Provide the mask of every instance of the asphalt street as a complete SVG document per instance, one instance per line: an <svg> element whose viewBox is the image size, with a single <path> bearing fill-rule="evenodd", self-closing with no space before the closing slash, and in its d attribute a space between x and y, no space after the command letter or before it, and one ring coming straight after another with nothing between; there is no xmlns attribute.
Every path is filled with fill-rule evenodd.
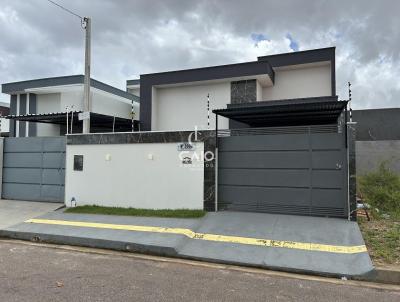
<svg viewBox="0 0 400 302"><path fill-rule="evenodd" d="M375 285L352 281L344 281L312 277L292 276L253 269L237 269L221 265L188 262L177 259L137 256L114 252L98 252L88 249L82 250L71 248L56 248L48 246L33 245L29 243L6 241L0 241L0 301L154 301L353 301L400 301L400 288Z"/></svg>

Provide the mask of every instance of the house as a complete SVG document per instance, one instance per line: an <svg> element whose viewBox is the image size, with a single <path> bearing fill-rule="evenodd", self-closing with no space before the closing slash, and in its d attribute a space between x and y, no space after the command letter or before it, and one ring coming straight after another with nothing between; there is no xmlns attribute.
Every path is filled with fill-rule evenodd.
<svg viewBox="0 0 400 302"><path fill-rule="evenodd" d="M147 132L134 133L74 135L68 136L66 166L66 205L95 203L99 205L147 208L183 208L204 209L208 211L242 211L349 218L354 217L355 201L355 186L353 129L347 125L347 101L339 101L336 95L335 72L335 48L325 48L258 57L257 61L141 75L139 79L127 80L127 92L140 97L140 127ZM73 169L75 162L79 164L79 169ZM81 183L93 184L82 188Z"/></svg>
<svg viewBox="0 0 400 302"><path fill-rule="evenodd" d="M83 110L84 75L73 75L72 76L54 77L2 84L2 92L10 95L10 137L30 137L61 136L67 133L82 133L82 122L78 116ZM134 129L138 130L139 106L139 98L127 92L98 81L91 79L91 107L90 114L91 132L131 131L134 123Z"/></svg>
<svg viewBox="0 0 400 302"><path fill-rule="evenodd" d="M207 104L209 95L210 110L224 108L228 105L254 103L265 101L290 100L292 104L296 99L319 98L336 98L335 67L335 47L325 48L258 57L256 61L234 64L173 71L141 75L139 79L127 80L127 91L141 97L140 115L141 129L146 130L166 131L175 130L192 130L196 126L203 129L215 128L215 116L210 114L210 127L208 127L208 109ZM235 122L230 122L225 118L220 118L220 128L230 128L235 127Z"/></svg>
<svg viewBox="0 0 400 302"><path fill-rule="evenodd" d="M9 115L10 103L0 102L0 136L3 137L7 137L9 134L9 120L4 117Z"/></svg>

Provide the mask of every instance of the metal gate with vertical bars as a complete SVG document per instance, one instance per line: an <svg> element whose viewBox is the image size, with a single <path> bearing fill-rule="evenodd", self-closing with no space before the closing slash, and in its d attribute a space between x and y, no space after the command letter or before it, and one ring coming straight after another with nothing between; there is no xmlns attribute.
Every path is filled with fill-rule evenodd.
<svg viewBox="0 0 400 302"><path fill-rule="evenodd" d="M330 125L254 128L235 130L220 130L218 141L219 150L218 159L218 205L221 210L231 210L319 216L348 217L347 170L346 134L337 125Z"/></svg>
<svg viewBox="0 0 400 302"><path fill-rule="evenodd" d="M14 138L4 138L3 169L2 198L6 199L36 201L64 202L65 165L65 161L66 141L65 137L36 137Z"/></svg>

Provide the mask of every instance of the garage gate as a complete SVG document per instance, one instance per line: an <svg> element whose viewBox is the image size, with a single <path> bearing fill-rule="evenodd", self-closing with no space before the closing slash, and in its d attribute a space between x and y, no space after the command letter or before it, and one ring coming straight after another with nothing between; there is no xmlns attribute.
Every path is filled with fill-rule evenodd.
<svg viewBox="0 0 400 302"><path fill-rule="evenodd" d="M218 201L219 209L226 210L246 211L321 216L348 217L347 169L346 135L337 125L278 127L220 131L218 141L219 152L218 159Z"/></svg>
<svg viewBox="0 0 400 302"><path fill-rule="evenodd" d="M65 159L66 143L65 137L28 137L24 138L4 138L3 168L2 198L7 199L37 201L64 202Z"/></svg>

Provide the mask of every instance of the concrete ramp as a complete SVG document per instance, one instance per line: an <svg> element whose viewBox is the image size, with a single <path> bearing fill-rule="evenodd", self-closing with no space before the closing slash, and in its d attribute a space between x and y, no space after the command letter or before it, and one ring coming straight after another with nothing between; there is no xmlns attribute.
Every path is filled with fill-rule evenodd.
<svg viewBox="0 0 400 302"><path fill-rule="evenodd" d="M341 219L283 215L235 212L221 212L217 213L209 213L196 232L259 238L270 240L266 246L260 246L221 242L208 242L206 249L203 242L193 240L188 242L179 252L181 256L204 260L249 265L287 271L305 272L322 275L345 276L352 276L368 274L374 269L357 223Z"/></svg>
<svg viewBox="0 0 400 302"><path fill-rule="evenodd" d="M366 275L374 269L358 227L357 223L341 219L255 213L229 212L208 213L203 219L177 219L75 214L66 214L59 210L1 230L0 236L29 240L104 248L171 256L215 262L267 268L292 272L300 272L331 276L343 276L350 277Z"/></svg>

